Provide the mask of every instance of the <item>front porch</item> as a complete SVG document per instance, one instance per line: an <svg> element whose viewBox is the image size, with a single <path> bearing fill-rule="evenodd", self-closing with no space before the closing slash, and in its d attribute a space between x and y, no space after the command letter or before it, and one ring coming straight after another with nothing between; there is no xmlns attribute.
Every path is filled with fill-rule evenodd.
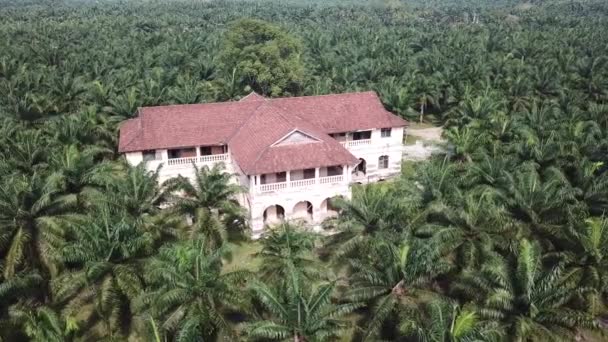
<svg viewBox="0 0 608 342"><path fill-rule="evenodd" d="M287 221L292 221L307 225L312 225L319 224L326 219L337 216L338 214L338 209L332 204L333 198L325 198L320 202L314 199L308 200L301 200L291 206L284 203L271 205L265 208L262 215L262 222L264 226L272 226Z"/></svg>

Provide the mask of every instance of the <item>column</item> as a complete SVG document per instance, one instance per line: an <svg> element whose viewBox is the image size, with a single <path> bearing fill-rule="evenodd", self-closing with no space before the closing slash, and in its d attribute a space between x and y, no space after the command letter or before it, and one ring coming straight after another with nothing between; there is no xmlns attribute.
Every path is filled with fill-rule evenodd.
<svg viewBox="0 0 608 342"><path fill-rule="evenodd" d="M342 171L343 178L343 182L348 183L349 183L348 174L349 176L349 166L347 165L343 165L343 173Z"/></svg>
<svg viewBox="0 0 608 342"><path fill-rule="evenodd" d="M250 193L253 193L253 191L255 188L255 176L249 176L249 187Z"/></svg>
<svg viewBox="0 0 608 342"><path fill-rule="evenodd" d="M320 176L320 168L316 167L318 168L315 168L315 184L320 184L319 178Z"/></svg>
<svg viewBox="0 0 608 342"><path fill-rule="evenodd" d="M286 171L286 181L288 188L290 185L290 171Z"/></svg>

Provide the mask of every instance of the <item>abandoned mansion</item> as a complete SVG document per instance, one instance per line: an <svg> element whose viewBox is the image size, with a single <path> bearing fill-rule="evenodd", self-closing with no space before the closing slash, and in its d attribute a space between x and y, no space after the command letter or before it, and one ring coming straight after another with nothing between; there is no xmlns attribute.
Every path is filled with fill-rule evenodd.
<svg viewBox="0 0 608 342"><path fill-rule="evenodd" d="M275 223L284 219L293 220L302 219L314 226L335 213L329 200L336 196L350 197L352 184L380 181L400 172L404 129L408 122L387 111L374 92L353 93L284 98L266 98L253 93L236 102L160 106L140 108L136 118L125 121L120 128L119 152L125 155L129 163L134 165L144 162L149 170L155 170L161 163L160 182L178 176L191 177L194 171L193 163L199 166L223 163L227 172L234 174L233 180L248 190L238 200L250 212L250 220L254 235L259 235L266 225Z"/></svg>

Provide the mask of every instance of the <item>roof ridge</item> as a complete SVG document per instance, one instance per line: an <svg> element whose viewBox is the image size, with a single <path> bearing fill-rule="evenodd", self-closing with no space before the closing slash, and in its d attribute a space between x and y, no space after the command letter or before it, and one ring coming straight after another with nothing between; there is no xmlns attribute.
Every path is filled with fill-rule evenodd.
<svg viewBox="0 0 608 342"><path fill-rule="evenodd" d="M248 102L232 101L227 101L223 102L209 102L203 103L181 104L170 104L164 105L148 106L138 107L138 112L140 109L155 108L179 107L184 107L202 105L202 106L221 105L233 105L242 103L244 105L248 104L246 103Z"/></svg>
<svg viewBox="0 0 608 342"><path fill-rule="evenodd" d="M269 98L264 97L258 94L263 100L252 102L264 102L262 101L271 102L276 100L285 99L297 99L301 98L324 97L332 97L348 95L364 94L369 93L376 94L376 92L372 90L362 91L339 93L326 94L314 95L308 95L287 97ZM245 98L238 100L234 100L222 102L206 102L202 103L180 104L165 104L153 106L146 106L138 107L138 111L141 109L152 108L183 107L201 105L231 105L241 103L241 100ZM246 97L250 95L256 92L252 92L246 96Z"/></svg>
<svg viewBox="0 0 608 342"><path fill-rule="evenodd" d="M227 145L241 130L254 116L256 111L266 102L264 101L258 101L261 103L255 107L256 108L251 111L251 113L247 119L242 122L226 140Z"/></svg>
<svg viewBox="0 0 608 342"><path fill-rule="evenodd" d="M375 94L377 93L373 90L369 90L365 91L356 91L340 93L323 94L313 95L292 96L284 97L270 98L266 98L266 100L271 101L283 99L296 99L301 98L322 97L331 97L347 95L363 94L370 93Z"/></svg>

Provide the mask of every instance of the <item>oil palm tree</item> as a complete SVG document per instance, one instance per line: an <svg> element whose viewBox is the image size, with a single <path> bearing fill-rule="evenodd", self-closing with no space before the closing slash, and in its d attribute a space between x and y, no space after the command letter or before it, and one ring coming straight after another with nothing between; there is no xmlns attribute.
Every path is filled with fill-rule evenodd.
<svg viewBox="0 0 608 342"><path fill-rule="evenodd" d="M179 235L180 229L184 225L180 217L170 210L161 210L161 207L167 203L169 197L159 185L159 180L160 167L153 171L148 171L144 164L134 166L124 165L122 172L117 172L108 184L102 189L103 193L98 193L95 200L99 202L106 203L113 207L124 209L125 213L141 227L153 235L155 241L168 241Z"/></svg>
<svg viewBox="0 0 608 342"><path fill-rule="evenodd" d="M339 304L333 304L332 297L336 286L336 282L323 283L315 286L301 277L301 273L297 271L294 265L290 263L287 275L288 286L275 288L261 282L255 282L251 287L253 294L263 307L264 311L256 321L246 324L243 330L251 340L274 341L292 341L296 342L317 341L328 341L337 340L343 330L349 327L349 322L342 318L353 311L361 305L355 303Z"/></svg>
<svg viewBox="0 0 608 342"><path fill-rule="evenodd" d="M261 264L257 272L260 280L268 284L279 284L286 285L291 265L293 265L296 272L300 272L302 277L310 281L317 280L320 276L320 270L321 266L314 258L313 252L317 238L316 234L301 230L302 227L294 226L290 223L283 223L264 234L261 240L262 248L255 256L261 259Z"/></svg>
<svg viewBox="0 0 608 342"><path fill-rule="evenodd" d="M81 149L74 145L70 145L64 147L49 157L49 167L53 170L47 180L49 185L65 196L75 196L78 204L83 206L87 196L92 191L96 191L112 181L116 167L107 162L102 162L100 158L105 154L109 153L109 150L93 147Z"/></svg>
<svg viewBox="0 0 608 342"><path fill-rule="evenodd" d="M335 250L334 246L338 247L334 256L339 259L352 253L361 253L372 239L368 239L378 234L392 234L407 230L409 224L413 224L420 216L413 217L417 214L418 203L415 197L406 199L398 198L399 194L391 188L378 185L373 185L354 189L351 201L340 198L333 199L332 203L341 212L336 224L338 232L329 239L326 247ZM412 217L411 222L408 217Z"/></svg>
<svg viewBox="0 0 608 342"><path fill-rule="evenodd" d="M577 191L570 184L562 172L556 168L545 169L544 175L539 174L534 164L525 164L513 173L505 173L506 181L505 191L507 207L513 217L529 228L528 234L532 234L544 243L552 244L561 239L565 238L560 225L568 222L569 218L580 213L581 207L576 200Z"/></svg>
<svg viewBox="0 0 608 342"><path fill-rule="evenodd" d="M12 307L9 313L11 322L17 329L23 332L29 341L38 342L62 342L72 340L73 334L78 328L73 319L69 318L66 320L62 319L60 315L49 307L42 306L34 309L19 307Z"/></svg>
<svg viewBox="0 0 608 342"><path fill-rule="evenodd" d="M422 295L428 296L434 286L434 278L449 271L450 265L441 258L440 252L435 245L421 241L408 234L403 236L398 240L386 240L375 237L369 252L349 260L350 272L348 289L345 294L346 299L356 302L364 302L368 303L369 312L366 318L364 340L370 340L395 333L399 312L406 313L416 311Z"/></svg>
<svg viewBox="0 0 608 342"><path fill-rule="evenodd" d="M118 337L127 335L131 320L130 302L139 295L143 287L143 263L152 253L154 244L153 235L141 227L121 208L113 207L104 202L92 210L91 214L69 224L70 239L65 242L59 252L59 258L67 269L52 282L55 301L64 305L64 317L74 317L78 312L80 317L86 317L84 338Z"/></svg>
<svg viewBox="0 0 608 342"><path fill-rule="evenodd" d="M589 287L594 291L587 293L586 300L590 314L600 314L605 311L608 294L608 221L606 218L590 218L585 221L585 226L577 227L569 231L569 241L572 245L558 253L562 256L571 279L575 281L583 287Z"/></svg>
<svg viewBox="0 0 608 342"><path fill-rule="evenodd" d="M502 341L504 333L495 322L482 320L476 308L469 306L463 307L452 301L447 299L434 299L422 305L422 310L412 315L404 315L400 325L400 330L407 338L411 338L415 341L434 342L458 342L481 341Z"/></svg>
<svg viewBox="0 0 608 342"><path fill-rule="evenodd" d="M248 297L244 295L243 282L249 277L249 273L245 271L222 272L222 257L225 248L211 250L206 247L203 238L165 246L160 249L157 256L149 261L145 277L148 288L137 298L136 307L141 313L151 317L157 322L160 329L180 341L218 340L222 338L235 338L234 326L228 315L235 312L244 313L248 311Z"/></svg>
<svg viewBox="0 0 608 342"><path fill-rule="evenodd" d="M4 133L7 133L2 144L3 148L0 151L0 162L2 165L0 169L4 169L11 173L15 173L30 174L35 171L41 171L45 168L49 152L47 139L41 131L35 130L27 130L20 125L15 129Z"/></svg>
<svg viewBox="0 0 608 342"><path fill-rule="evenodd" d="M459 281L454 286L455 291L471 298L480 308L481 317L495 320L503 326L510 341L560 341L574 337L577 328L593 329L597 327L594 317L569 305L576 296L588 294L592 289L577 284L564 275L564 266L559 264L548 268L544 268L539 244L523 239L513 260L495 253L478 269L472 269L464 271Z"/></svg>
<svg viewBox="0 0 608 342"><path fill-rule="evenodd" d="M38 270L43 274L54 273L54 264L50 255L53 245L60 241L63 234L61 227L57 225L57 221L71 216L70 210L75 206L73 199L60 196L55 189L49 187L44 176L36 172L32 176L16 175L5 177L0 184L0 251L2 251L2 267L4 279L9 279L25 268Z"/></svg>
<svg viewBox="0 0 608 342"><path fill-rule="evenodd" d="M438 202L428 207L427 212L432 218L432 222L416 230L417 235L428 235L432 236L430 243L453 255L455 265L460 268L466 268L481 264L485 257L485 252L494 248L506 251L513 250L518 236L518 225L510 219L510 215L505 206L501 204L500 197L490 187L478 192L471 191L464 193L460 193L460 199L454 202L461 204L453 206Z"/></svg>
<svg viewBox="0 0 608 342"><path fill-rule="evenodd" d="M244 229L245 223L244 209L236 202L236 197L243 191L241 187L230 182L232 175L224 171L224 166L221 164L215 164L211 169L207 166L199 167L193 164L194 172L194 179L179 176L165 182L166 192L170 194L180 192L180 195L169 195L174 211L187 216L195 220L197 210L202 209L216 213L222 222L228 229L233 230Z"/></svg>

